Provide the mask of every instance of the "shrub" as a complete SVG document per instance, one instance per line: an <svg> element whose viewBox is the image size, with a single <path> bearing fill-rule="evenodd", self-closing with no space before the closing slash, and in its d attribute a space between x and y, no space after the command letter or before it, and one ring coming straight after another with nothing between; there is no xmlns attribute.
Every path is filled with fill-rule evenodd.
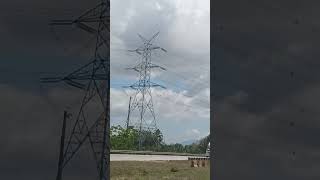
<svg viewBox="0 0 320 180"><path fill-rule="evenodd" d="M173 169L172 167L170 171L173 172L178 172L178 169L173 167Z"/></svg>

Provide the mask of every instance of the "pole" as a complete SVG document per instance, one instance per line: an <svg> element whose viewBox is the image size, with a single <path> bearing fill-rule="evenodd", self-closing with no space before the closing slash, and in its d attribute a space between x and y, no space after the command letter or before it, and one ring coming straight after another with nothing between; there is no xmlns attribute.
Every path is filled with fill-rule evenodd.
<svg viewBox="0 0 320 180"><path fill-rule="evenodd" d="M127 130L129 127L130 119L129 121L130 115L131 108L130 110L131 106L131 97L132 99L131 95L129 101L128 113L126 125Z"/></svg>
<svg viewBox="0 0 320 180"><path fill-rule="evenodd" d="M63 161L64 155L64 151L65 137L66 121L68 115L67 111L64 111L64 117L63 121L62 132L60 144L60 152L59 156L58 171L56 180L62 180Z"/></svg>
<svg viewBox="0 0 320 180"><path fill-rule="evenodd" d="M106 141L107 125L107 118L105 115L104 120L105 120L104 123L103 140L101 156L100 159L101 157L100 166L100 179L98 180L105 180L106 170L107 172L106 168L108 168L104 165L106 164L105 159L106 154L105 150L106 146Z"/></svg>

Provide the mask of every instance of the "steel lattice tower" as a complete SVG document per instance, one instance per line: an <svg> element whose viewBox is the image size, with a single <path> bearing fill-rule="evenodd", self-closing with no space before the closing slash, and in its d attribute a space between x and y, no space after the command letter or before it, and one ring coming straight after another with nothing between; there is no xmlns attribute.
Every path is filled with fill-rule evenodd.
<svg viewBox="0 0 320 180"><path fill-rule="evenodd" d="M162 70L166 70L162 66L156 65L151 62L152 51L157 50L161 50L166 52L166 50L158 46L153 46L152 41L158 36L159 32L155 34L149 39L145 38L139 34L138 35L144 44L138 48L134 50L128 50L131 52L135 52L141 56L141 62L133 68L126 68L131 69L139 73L139 80L133 84L125 87L129 87L135 91L132 100L128 103L131 103L129 107L128 118L126 126L129 127L133 127L139 131L139 149L140 151L145 136L141 133L145 130L148 130L154 133L157 129L156 120L153 105L152 95L151 93L153 87L157 87L166 88L163 86L155 83L151 81L151 70L154 68L159 68ZM138 111L138 113L134 118L133 112Z"/></svg>
<svg viewBox="0 0 320 180"><path fill-rule="evenodd" d="M73 25L93 35L96 39L94 53L91 61L85 65L65 76L50 78L43 78L42 82L60 82L62 81L70 85L78 88L84 91L84 96L78 113L74 120L73 125L70 130L70 134L65 142L65 118L63 125L63 130L61 139L60 156L57 176L57 180L62 180L62 172L65 167L73 158L82 146L89 144L92 150L93 157L97 166L99 180L107 180L110 172L109 165L110 153L109 132L110 90L110 51L109 47L110 33L110 0L103 0L98 5L91 9L90 9L76 19L70 20L55 20L50 23L52 25Z"/></svg>

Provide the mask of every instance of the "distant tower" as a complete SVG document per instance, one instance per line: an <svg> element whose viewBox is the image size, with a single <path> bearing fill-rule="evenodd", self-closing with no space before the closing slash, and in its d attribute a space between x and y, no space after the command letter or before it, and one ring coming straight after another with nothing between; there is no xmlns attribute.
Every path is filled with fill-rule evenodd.
<svg viewBox="0 0 320 180"><path fill-rule="evenodd" d="M157 127L153 104L152 96L151 92L153 87L157 87L166 88L163 86L155 83L151 81L151 70L154 68L158 68L162 70L166 70L162 66L156 65L151 62L152 51L159 50L166 52L166 50L158 46L153 46L152 41L158 36L159 32L155 34L149 39L147 39L138 34L143 43L143 45L138 48L134 50L129 50L130 52L134 52L138 54L142 57L140 63L134 67L129 69L136 71L139 75L139 80L130 86L129 87L135 91L130 105L130 109L128 113L129 115L127 123L127 127L132 126L139 131L139 150L142 150L142 146L145 138L144 130L147 130L153 132L157 131Z"/></svg>

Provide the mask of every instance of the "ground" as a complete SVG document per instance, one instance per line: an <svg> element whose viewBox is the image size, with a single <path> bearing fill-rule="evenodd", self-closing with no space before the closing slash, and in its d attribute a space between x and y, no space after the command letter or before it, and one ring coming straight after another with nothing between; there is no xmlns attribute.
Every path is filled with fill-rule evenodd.
<svg viewBox="0 0 320 180"><path fill-rule="evenodd" d="M210 180L210 166L202 167L190 167L191 163L188 161L112 161L110 166L111 176L111 180Z"/></svg>

